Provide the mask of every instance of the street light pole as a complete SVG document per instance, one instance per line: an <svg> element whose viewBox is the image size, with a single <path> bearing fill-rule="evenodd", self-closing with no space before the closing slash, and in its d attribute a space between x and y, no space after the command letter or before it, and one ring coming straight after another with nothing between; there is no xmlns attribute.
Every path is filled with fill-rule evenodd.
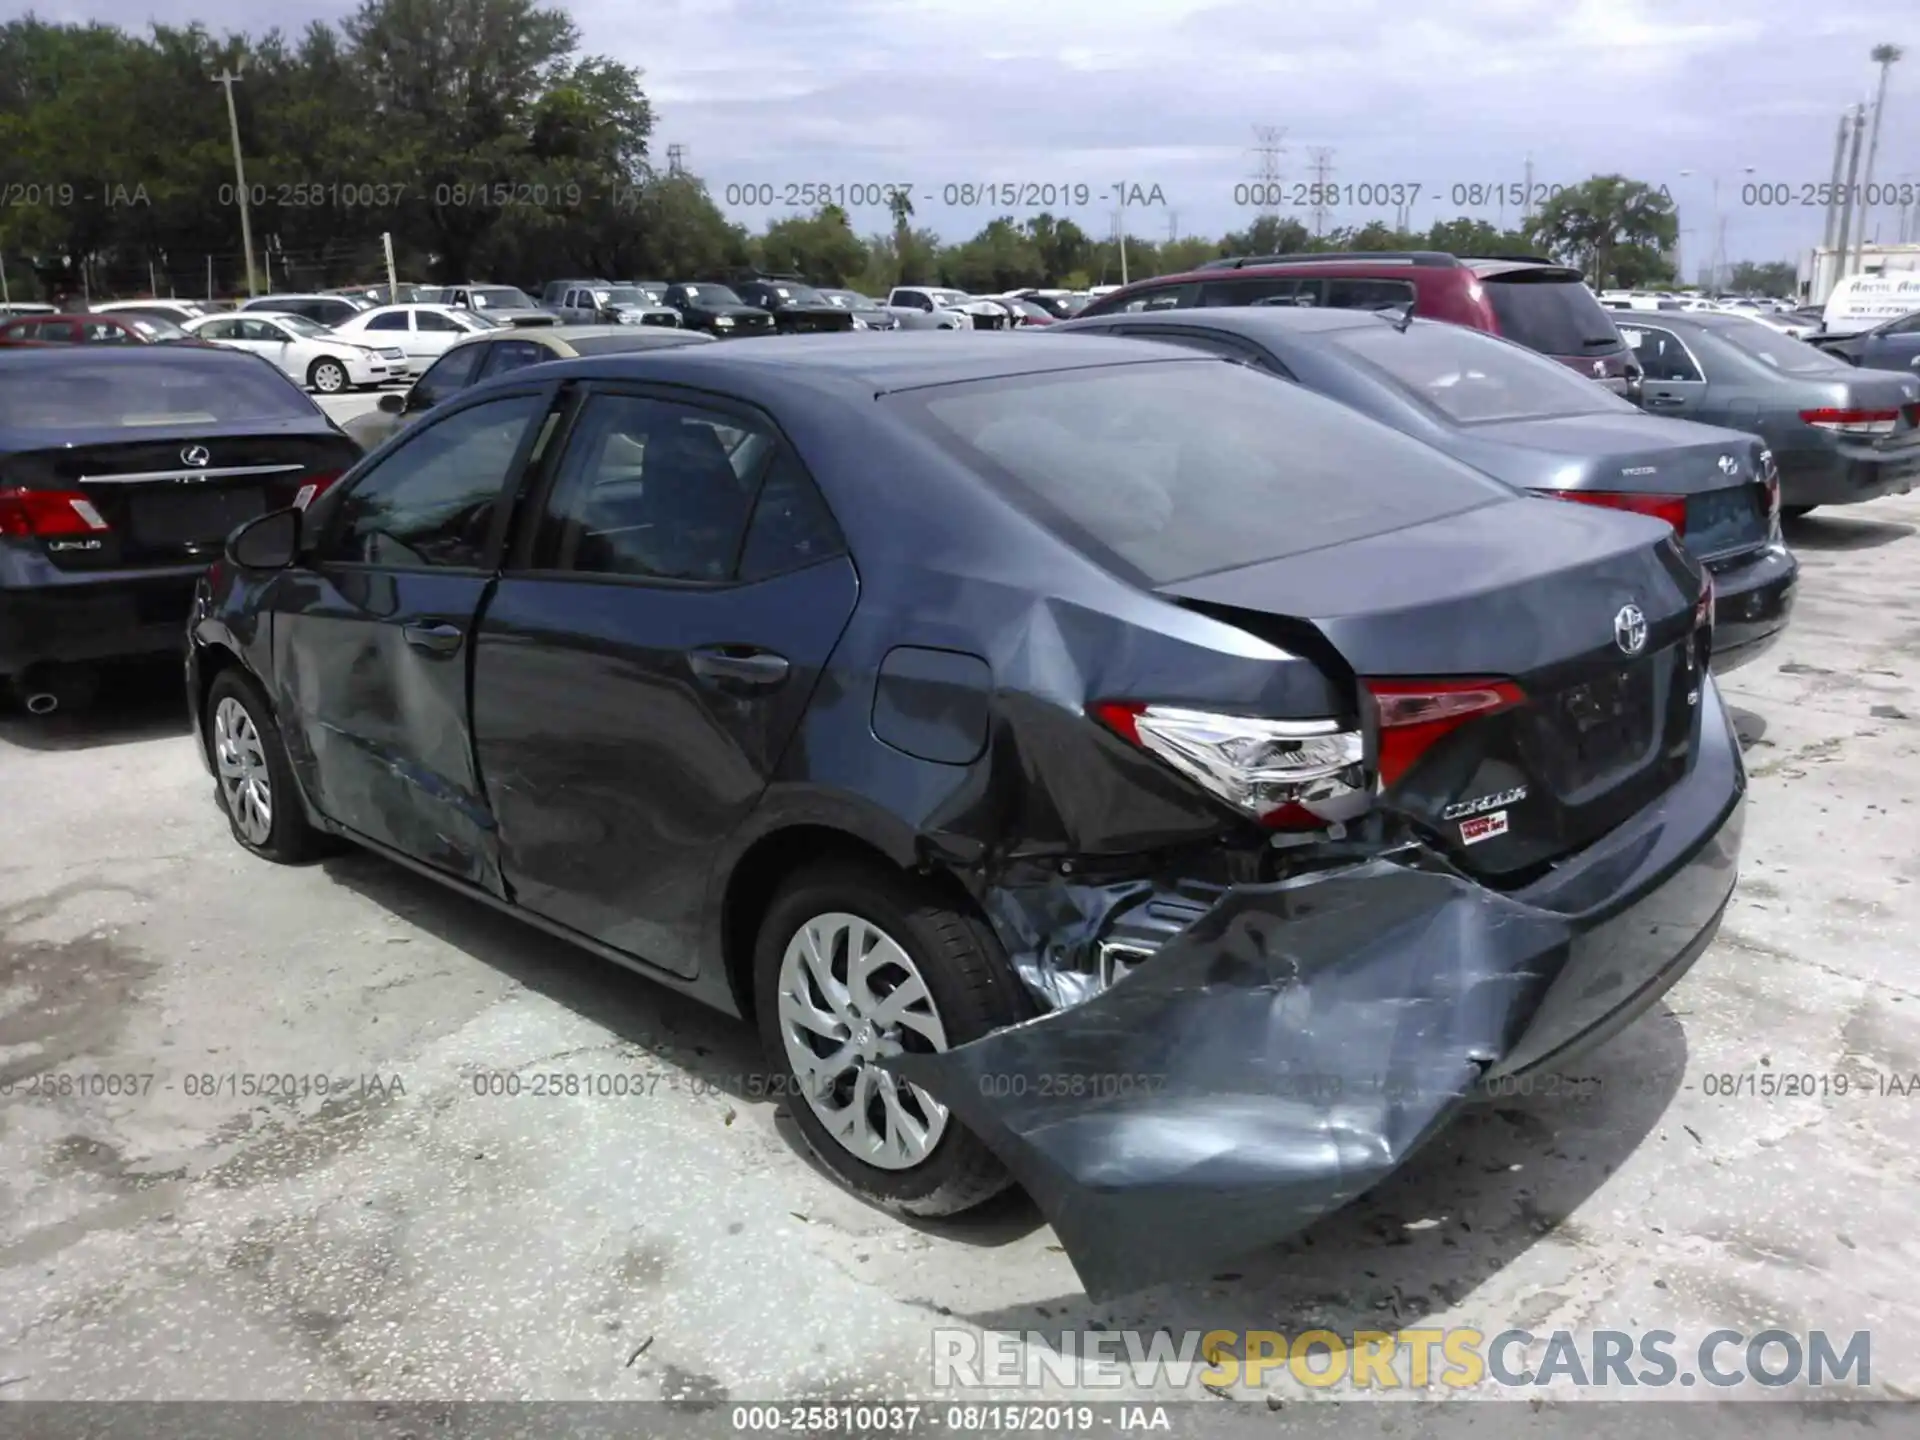
<svg viewBox="0 0 1920 1440"><path fill-rule="evenodd" d="M235 103L232 88L242 77L230 68L214 78L214 82L224 87L234 161L247 277L247 288L250 299L257 295L250 217L249 197Z"/></svg>

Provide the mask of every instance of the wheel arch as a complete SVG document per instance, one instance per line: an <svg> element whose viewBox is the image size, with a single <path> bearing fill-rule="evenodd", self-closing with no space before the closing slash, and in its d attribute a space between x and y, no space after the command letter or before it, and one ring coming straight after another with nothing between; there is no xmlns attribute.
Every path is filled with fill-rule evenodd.
<svg viewBox="0 0 1920 1440"><path fill-rule="evenodd" d="M947 867L916 860L915 847L825 819L808 819L779 825L754 839L731 866L717 903L718 951L729 989L742 1018L755 1021L754 963L757 940L766 914L784 882L797 872L828 861L841 860L869 864L932 884L949 904L969 911L985 922L986 916L959 877Z"/></svg>

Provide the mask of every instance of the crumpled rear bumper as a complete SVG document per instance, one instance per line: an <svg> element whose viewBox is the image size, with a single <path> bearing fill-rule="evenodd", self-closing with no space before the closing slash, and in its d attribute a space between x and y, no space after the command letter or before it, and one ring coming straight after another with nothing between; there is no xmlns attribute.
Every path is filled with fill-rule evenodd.
<svg viewBox="0 0 1920 1440"><path fill-rule="evenodd" d="M1283 1239L1376 1185L1444 1124L1484 1079L1554 1062L1610 1033L1669 987L1711 942L1735 883L1746 781L1737 741L1713 684L1702 685L1701 745L1690 774L1634 820L1527 889L1501 894L1461 876L1420 848L1274 885L1237 887L1126 979L1090 1000L937 1055L903 1056L889 1063L942 1101L996 1152L1045 1213L1093 1299L1203 1272L1219 1261Z"/></svg>

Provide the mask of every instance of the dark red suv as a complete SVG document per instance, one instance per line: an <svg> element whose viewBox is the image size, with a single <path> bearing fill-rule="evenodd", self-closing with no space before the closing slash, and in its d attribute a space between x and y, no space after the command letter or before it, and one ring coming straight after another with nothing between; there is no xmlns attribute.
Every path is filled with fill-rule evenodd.
<svg viewBox="0 0 1920 1440"><path fill-rule="evenodd" d="M1619 393L1628 394L1638 369L1612 318L1586 286L1578 270L1527 256L1459 257L1445 252L1359 252L1237 257L1215 261L1195 271L1137 282L1093 302L1080 318L1137 310L1267 304L1394 310L1412 301L1417 315L1497 334L1568 364Z"/></svg>

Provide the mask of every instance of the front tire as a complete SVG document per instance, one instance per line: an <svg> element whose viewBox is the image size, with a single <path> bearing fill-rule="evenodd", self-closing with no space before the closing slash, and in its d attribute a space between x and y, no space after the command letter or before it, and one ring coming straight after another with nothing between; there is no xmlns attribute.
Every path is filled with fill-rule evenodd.
<svg viewBox="0 0 1920 1440"><path fill-rule="evenodd" d="M244 673L232 668L220 672L209 689L207 704L208 747L214 765L218 797L236 840L246 849L278 864L302 864L326 850L325 837L307 821L280 731L263 691Z"/></svg>
<svg viewBox="0 0 1920 1440"><path fill-rule="evenodd" d="M893 1076L873 1062L889 1053L951 1049L1031 1016L1032 1008L992 932L976 916L957 908L930 884L874 864L831 860L796 873L775 896L760 930L755 951L755 1005L767 1059L792 1117L819 1161L848 1189L890 1210L921 1216L949 1216L976 1207L1007 1188L1011 1178L985 1145L926 1092Z"/></svg>
<svg viewBox="0 0 1920 1440"><path fill-rule="evenodd" d="M310 368L308 382L310 387L321 394L333 395L341 393L349 387L350 378L344 366L336 360L323 358L314 362Z"/></svg>

